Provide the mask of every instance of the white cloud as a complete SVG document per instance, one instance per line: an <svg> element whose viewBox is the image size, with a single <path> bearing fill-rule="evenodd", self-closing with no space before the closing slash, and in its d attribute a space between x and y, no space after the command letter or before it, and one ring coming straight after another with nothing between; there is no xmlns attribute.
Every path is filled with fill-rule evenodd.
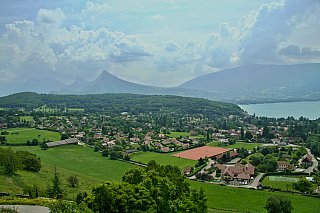
<svg viewBox="0 0 320 213"><path fill-rule="evenodd" d="M54 10L40 9L37 15L37 21L33 22L27 20L14 22L6 25L6 31L0 41L0 74L7 76L0 79L19 78L23 74L34 75L59 75L78 76L86 78L95 75L103 69L107 69L120 77L124 77L128 80L133 79L138 83L151 84L159 86L177 85L193 77L239 65L251 63L291 63L320 61L319 48L311 46L301 46L294 44L285 44L297 28L302 25L308 25L309 16L319 11L319 3L314 0L289 0L279 3L264 5L240 19L238 25L233 27L226 23L221 23L218 31L205 36L199 43L189 39L184 45L181 41L170 40L162 43L158 46L145 42L139 34L129 35L121 31L111 30L107 27L108 23L108 16L115 10L108 4L99 4L88 1L85 7L78 16L79 20L78 25L65 26L68 20L68 14L59 8ZM162 19L162 16L146 14L148 22L156 22L149 19Z"/></svg>
<svg viewBox="0 0 320 213"><path fill-rule="evenodd" d="M159 15L155 15L150 18L152 19L163 19L163 16Z"/></svg>
<svg viewBox="0 0 320 213"><path fill-rule="evenodd" d="M106 3L101 5L97 3L92 3L94 2L87 1L86 4L86 8L81 11L81 15L82 15L81 19L80 19L83 25L87 29L97 29L101 27L105 26L106 22L108 22L104 17L106 13L112 9L113 8Z"/></svg>

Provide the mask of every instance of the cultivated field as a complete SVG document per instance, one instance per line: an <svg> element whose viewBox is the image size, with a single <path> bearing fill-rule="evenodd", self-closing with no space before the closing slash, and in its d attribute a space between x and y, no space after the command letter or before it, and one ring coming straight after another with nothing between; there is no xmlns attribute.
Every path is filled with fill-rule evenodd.
<svg viewBox="0 0 320 213"><path fill-rule="evenodd" d="M0 131L1 132L6 131L10 133L7 135L2 135L6 137L8 143L13 143L11 144L18 143L27 143L28 140L32 142L33 139L37 139L40 142L49 140L52 141L57 141L61 139L60 134L61 133L51 131L34 129L32 128L15 128L11 129L4 129Z"/></svg>
<svg viewBox="0 0 320 213"><path fill-rule="evenodd" d="M140 152L138 153L137 153L130 155L132 161L140 162L146 164L151 160L155 160L158 164L165 165L170 165L174 166L174 165L178 166L181 170L183 170L185 166L193 166L198 162L194 160L193 160L175 157L165 154L156 153L152 152Z"/></svg>

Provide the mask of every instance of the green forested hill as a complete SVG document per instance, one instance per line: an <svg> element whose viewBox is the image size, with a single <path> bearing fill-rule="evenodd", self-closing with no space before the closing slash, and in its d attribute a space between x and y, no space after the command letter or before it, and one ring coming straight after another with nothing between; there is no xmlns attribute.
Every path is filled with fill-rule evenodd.
<svg viewBox="0 0 320 213"><path fill-rule="evenodd" d="M184 114L202 114L205 118L219 117L231 115L242 115L243 113L240 107L234 104L218 102L199 98L194 98L175 96L147 95L125 94L113 94L109 93L105 94L83 95L64 95L40 94L28 92L24 92L3 97L0 97L0 107L9 108L23 108L27 110L31 110L46 105L47 108L58 109L62 111L66 108L77 108L83 109L87 112L106 112L109 114L118 114L122 112L127 112L132 114L136 114L149 112L154 113L159 113L164 112L168 113L173 112Z"/></svg>

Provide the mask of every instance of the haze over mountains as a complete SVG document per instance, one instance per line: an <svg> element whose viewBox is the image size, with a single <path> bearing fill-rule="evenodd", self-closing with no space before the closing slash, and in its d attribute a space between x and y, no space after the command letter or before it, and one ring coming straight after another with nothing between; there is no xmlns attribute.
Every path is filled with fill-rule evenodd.
<svg viewBox="0 0 320 213"><path fill-rule="evenodd" d="M307 100L320 100L320 64L299 64L297 65L248 65L208 74L188 81L177 87L171 88L165 88L149 86L134 83L123 80L113 75L105 70L93 81L86 81L80 78L76 79L72 84L68 85L64 84L57 80L52 78L36 79L29 79L23 84L0 85L0 95L4 96L14 93L27 91L41 93L66 94L91 94L114 93L154 94L163 95L175 95L193 97L200 97L212 100L240 103L252 103L257 102Z"/></svg>

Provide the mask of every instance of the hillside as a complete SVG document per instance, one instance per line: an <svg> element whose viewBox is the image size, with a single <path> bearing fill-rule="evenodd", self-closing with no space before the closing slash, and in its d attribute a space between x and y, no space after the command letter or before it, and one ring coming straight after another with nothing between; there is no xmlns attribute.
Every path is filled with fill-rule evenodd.
<svg viewBox="0 0 320 213"><path fill-rule="evenodd" d="M252 100L265 101L276 100L281 101L297 99L305 100L320 99L320 84L318 83L320 78L320 64L299 64L297 65L248 65L225 70L218 72L205 75L191 80L179 86L178 88L193 89L201 90L218 94L228 100L233 100L233 102Z"/></svg>
<svg viewBox="0 0 320 213"><path fill-rule="evenodd" d="M54 109L58 109L62 111L66 108L74 108L83 109L88 112L108 112L108 114L118 114L124 112L128 112L134 114L149 112L153 113L174 112L185 114L201 114L207 117L220 117L230 115L242 115L243 112L239 106L232 104L219 102L198 98L194 98L175 96L145 95L112 93L89 95L64 95L42 94L28 92L24 92L3 97L0 97L0 107L9 108L23 108L28 110L32 110L45 105L49 108Z"/></svg>

